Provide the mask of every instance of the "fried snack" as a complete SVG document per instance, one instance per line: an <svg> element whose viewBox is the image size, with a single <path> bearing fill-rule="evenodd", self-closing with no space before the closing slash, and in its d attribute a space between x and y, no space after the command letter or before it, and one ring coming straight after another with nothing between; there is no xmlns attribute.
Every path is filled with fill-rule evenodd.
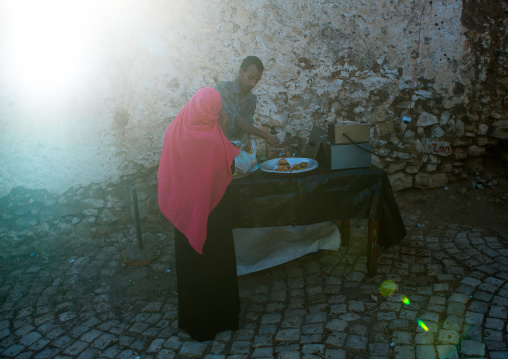
<svg viewBox="0 0 508 359"><path fill-rule="evenodd" d="M291 172L301 170L308 168L308 162L304 162L297 163L292 166L289 163L285 158L281 158L277 163L277 167L276 169L277 171L286 172Z"/></svg>
<svg viewBox="0 0 508 359"><path fill-rule="evenodd" d="M281 158L278 162L278 165L281 166L290 166L290 165L286 159L285 158Z"/></svg>
<svg viewBox="0 0 508 359"><path fill-rule="evenodd" d="M308 167L308 163L306 162L299 162L301 163L294 164L292 168L292 171L300 170L304 169Z"/></svg>
<svg viewBox="0 0 508 359"><path fill-rule="evenodd" d="M281 158L277 163L277 171L289 171L291 170L291 166L287 161L285 158Z"/></svg>

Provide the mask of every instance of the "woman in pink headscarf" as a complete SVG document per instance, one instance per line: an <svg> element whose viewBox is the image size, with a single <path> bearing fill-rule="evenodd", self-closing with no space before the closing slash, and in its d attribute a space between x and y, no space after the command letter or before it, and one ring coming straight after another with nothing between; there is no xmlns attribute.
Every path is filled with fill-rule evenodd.
<svg viewBox="0 0 508 359"><path fill-rule="evenodd" d="M179 326L184 329L195 339L201 341L212 340L219 331L238 329L238 315L240 310L236 266L236 259L229 210L227 188L232 179L234 159L239 152L225 137L223 130L227 130L227 116L222 110L221 95L214 88L202 88L196 92L167 129L164 140L158 172L158 197L160 210L175 228L175 247L179 310L178 315Z"/></svg>

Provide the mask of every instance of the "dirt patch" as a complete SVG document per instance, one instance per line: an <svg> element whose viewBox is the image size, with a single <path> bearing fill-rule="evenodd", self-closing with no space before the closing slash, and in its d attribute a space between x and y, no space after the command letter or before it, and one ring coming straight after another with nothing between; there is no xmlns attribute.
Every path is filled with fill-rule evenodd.
<svg viewBox="0 0 508 359"><path fill-rule="evenodd" d="M499 235L508 240L508 164L496 160L484 165L484 172L471 174L463 180L450 184L445 188L423 190L414 188L397 192L396 196L401 212L410 214L418 217L418 221L423 224L443 222L466 226L483 227L488 226Z"/></svg>

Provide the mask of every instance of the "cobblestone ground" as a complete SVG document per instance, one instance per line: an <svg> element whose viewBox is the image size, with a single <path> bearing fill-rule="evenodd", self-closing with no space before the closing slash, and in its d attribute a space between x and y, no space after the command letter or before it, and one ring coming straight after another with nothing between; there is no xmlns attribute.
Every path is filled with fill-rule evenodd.
<svg viewBox="0 0 508 359"><path fill-rule="evenodd" d="M111 242L67 251L61 255L38 254L2 259L0 266L0 357L7 358L177 358L202 357L209 359L236 358L398 358L402 359L463 358L508 358L507 342L508 274L508 242L487 228L477 228L448 224L417 223L416 218L405 217L408 237L396 246L380 252L378 274L372 278L366 277L366 222L353 220L351 245L336 252L325 251L309 255L281 266L239 278L242 303L241 330L219 333L213 341L201 343L195 341L177 328L177 308L171 239L160 235L161 253L155 262L142 268L122 265L121 244ZM381 283L392 280L398 286L391 296L380 294Z"/></svg>

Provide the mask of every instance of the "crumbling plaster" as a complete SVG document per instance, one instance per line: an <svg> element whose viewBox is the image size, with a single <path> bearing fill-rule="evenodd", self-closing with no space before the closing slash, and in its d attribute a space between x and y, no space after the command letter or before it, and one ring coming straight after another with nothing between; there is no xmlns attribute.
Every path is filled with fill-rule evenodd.
<svg viewBox="0 0 508 359"><path fill-rule="evenodd" d="M353 121L369 124L375 153L372 162L386 169L396 190L409 187L442 186L464 173L467 158L480 156L500 139L508 139L508 121L505 114L506 98L506 28L494 15L473 19L482 5L472 0L453 0L427 1L423 15L411 113L412 121L401 140L405 127L400 118L408 112L423 1L359 1L305 1L301 0L240 2L236 1L157 0L143 1L128 0L115 2L96 25L96 60L86 82L61 98L48 101L30 101L4 83L0 88L0 198L15 187L42 188L60 194L70 187L115 180L121 175L133 173L141 166L148 168L157 166L165 129L196 89L235 78L241 59L250 54L258 55L265 63L265 72L255 91L259 100L255 122L261 128L277 127L280 142L298 144L302 150L313 124L324 127L331 122ZM499 1L491 11L507 11L506 1ZM7 77L8 69L3 68L0 79ZM470 14L466 25L464 13L466 7ZM488 85L497 80L496 89ZM494 57L494 49L502 52Z"/></svg>

